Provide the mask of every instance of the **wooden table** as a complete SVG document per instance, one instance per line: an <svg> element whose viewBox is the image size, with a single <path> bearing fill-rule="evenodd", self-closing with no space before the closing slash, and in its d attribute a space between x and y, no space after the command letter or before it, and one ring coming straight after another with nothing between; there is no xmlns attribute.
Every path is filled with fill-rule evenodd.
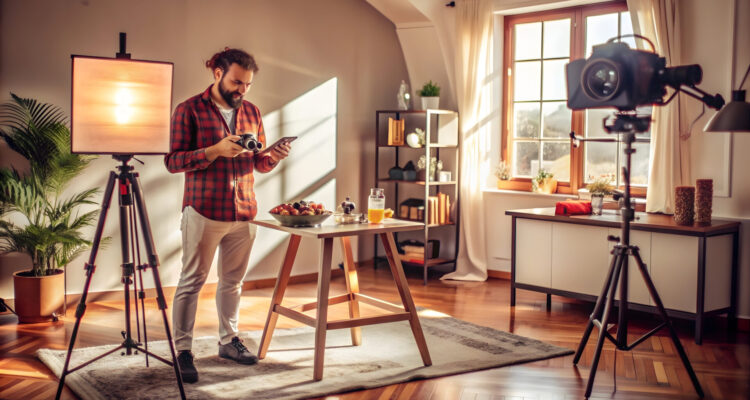
<svg viewBox="0 0 750 400"><path fill-rule="evenodd" d="M279 314L315 328L315 334L313 380L322 380L326 335L327 330L350 328L353 346L361 345L361 326L407 320L410 324L419 351L425 366L432 364L425 339L396 248L393 232L424 229L424 225L420 223L390 219L380 224L353 224L339 225L329 222L317 227L286 227L275 221L249 221L259 226L282 231L291 234L285 257L277 279L259 349L258 358L263 359L267 352ZM363 234L378 234L381 240L402 302L402 307L359 293L358 280L349 237ZM317 301L293 307L286 307L281 305L302 236L320 239L321 245L317 291ZM333 242L336 237L340 240L343 254L347 293L329 298ZM329 321L327 317L328 306L348 301L350 318L346 319ZM378 316L360 317L359 302L365 303L391 312ZM315 317L308 316L303 312L317 309Z"/></svg>

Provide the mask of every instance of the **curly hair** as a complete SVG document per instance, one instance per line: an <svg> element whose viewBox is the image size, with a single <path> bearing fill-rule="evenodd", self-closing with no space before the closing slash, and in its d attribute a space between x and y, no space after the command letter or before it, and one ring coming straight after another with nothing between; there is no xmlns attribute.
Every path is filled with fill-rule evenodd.
<svg viewBox="0 0 750 400"><path fill-rule="evenodd" d="M253 56L242 50L238 49L230 49L229 47L225 47L225 49L213 55L209 60L205 62L205 66L210 69L220 68L225 73L234 62L244 69L253 71L254 73L259 70L258 66Z"/></svg>

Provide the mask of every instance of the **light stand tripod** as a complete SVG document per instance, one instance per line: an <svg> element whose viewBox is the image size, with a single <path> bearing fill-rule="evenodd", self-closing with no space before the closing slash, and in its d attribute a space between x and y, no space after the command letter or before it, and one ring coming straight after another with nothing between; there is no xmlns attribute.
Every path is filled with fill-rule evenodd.
<svg viewBox="0 0 750 400"><path fill-rule="evenodd" d="M605 337L612 342L618 350L629 351L666 326L669 331L672 341L677 351L698 395L704 397L703 391L684 349L664 308L663 304L640 255L638 246L630 245L630 223L634 220L635 214L631 204L630 187L631 156L635 151L632 146L636 133L647 131L651 117L639 117L635 115L618 112L612 126L604 126L609 133L621 133L625 152L626 164L622 169L624 184L622 215L622 230L620 238L610 235L607 239L617 243L612 251L612 260L600 295L597 300L572 363L578 363L594 326L599 327L599 334L585 393L586 398L590 397ZM627 343L628 305L628 256L633 256L653 301L663 322L631 344ZM614 303L618 282L620 286L620 297L616 339L606 330ZM578 138L571 132L572 141L592 141L596 140Z"/></svg>
<svg viewBox="0 0 750 400"><path fill-rule="evenodd" d="M57 392L56 399L60 399L67 375L123 348L123 355L131 355L134 350L143 352L146 356L146 363L148 367L148 355L174 368L182 400L186 398L178 362L166 312L166 303L158 271L159 260L154 250L153 239L141 189L139 184L138 175L128 163L133 155L112 155L123 164L118 167L119 173L111 171L102 203L102 207L89 259L85 266L87 276L80 302L76 310L76 318ZM113 191L115 187L116 180L119 186L120 224L120 234L123 263L122 268L122 281L124 288L125 316L125 331L122 332L124 340L121 345L73 368L69 369L70 360L82 318L85 312L87 297L95 268L95 261L102 237L102 233ZM136 322L138 318L138 299L140 299L142 309L144 296L141 271L149 268L152 270L158 307L161 311L168 343L171 354L171 361L149 352L147 342L145 348L141 347L140 338L140 326L138 326L138 343L131 336L130 298L130 284L134 282L134 291L137 295L136 302ZM136 266L130 255L140 251L137 233L137 219L140 219L141 228L148 258L148 264ZM138 282L132 279L137 268L139 275L141 291L137 290ZM146 339L145 309L143 309L143 319L144 339Z"/></svg>

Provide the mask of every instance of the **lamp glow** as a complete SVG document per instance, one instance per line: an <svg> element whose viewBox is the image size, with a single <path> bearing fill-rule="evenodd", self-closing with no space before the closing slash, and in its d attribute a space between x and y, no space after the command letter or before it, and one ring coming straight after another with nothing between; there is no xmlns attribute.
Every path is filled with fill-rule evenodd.
<svg viewBox="0 0 750 400"><path fill-rule="evenodd" d="M117 106L114 109L115 120L119 124L125 124L129 123L134 112L132 105L133 101L133 96L131 92L126 88L122 88L117 91L115 98L115 102Z"/></svg>
<svg viewBox="0 0 750 400"><path fill-rule="evenodd" d="M122 59L73 56L72 105L71 131L73 153L102 154L166 154L169 150L169 141L173 64L169 63Z"/></svg>

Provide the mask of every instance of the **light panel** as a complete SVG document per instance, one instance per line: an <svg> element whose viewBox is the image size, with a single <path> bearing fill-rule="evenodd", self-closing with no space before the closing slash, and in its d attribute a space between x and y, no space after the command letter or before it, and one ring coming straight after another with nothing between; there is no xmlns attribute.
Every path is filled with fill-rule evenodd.
<svg viewBox="0 0 750 400"><path fill-rule="evenodd" d="M170 123L173 67L173 63L110 58L72 56L72 115L71 119L72 153L99 154L164 154L170 151Z"/></svg>

